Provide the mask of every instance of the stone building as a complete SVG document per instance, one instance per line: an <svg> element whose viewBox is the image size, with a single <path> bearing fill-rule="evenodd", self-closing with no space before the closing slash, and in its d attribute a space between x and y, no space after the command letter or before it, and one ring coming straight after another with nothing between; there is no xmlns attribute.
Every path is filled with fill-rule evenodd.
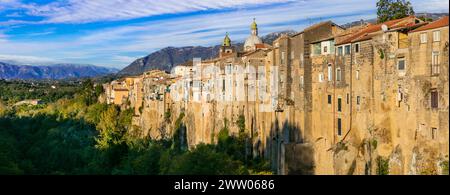
<svg viewBox="0 0 450 195"><path fill-rule="evenodd" d="M376 174L378 167L386 161L390 174L439 174L443 172L442 162L448 162L448 89L448 17L428 23L412 16L379 24L363 24L346 29L330 21L315 24L292 36L282 35L270 45L262 42L258 35L258 28L255 19L251 25L251 33L241 52L231 44L230 35L226 34L217 58L205 61L195 58L192 62L175 67L170 75L158 71L148 72L138 77L121 79L104 86L108 103L122 104L127 101L135 108L135 125L141 128L140 136L149 136L156 139L169 137L173 134L174 122L184 113L182 121L189 149L200 143L216 143L218 133L226 126L232 136L240 133L237 122L242 115L245 119L245 132L250 138L251 147L247 151L254 156L260 156L270 161L274 172L278 174Z"/></svg>

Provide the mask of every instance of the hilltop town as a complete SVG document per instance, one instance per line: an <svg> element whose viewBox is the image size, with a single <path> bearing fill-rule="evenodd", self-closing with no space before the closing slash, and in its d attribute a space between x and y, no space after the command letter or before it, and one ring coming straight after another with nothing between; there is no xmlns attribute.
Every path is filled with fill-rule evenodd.
<svg viewBox="0 0 450 195"><path fill-rule="evenodd" d="M315 24L293 35L282 35L270 45L262 41L258 34L258 26L255 19L250 26L250 34L241 50L232 46L230 34L225 35L218 57L204 61L200 59L175 67L170 73L154 70L138 76L120 78L104 85L105 94L99 99L103 102L119 105L125 109L134 108L133 135L161 139L173 136L180 123L186 138L188 148L192 148L201 143L217 143L219 132L224 128L229 129L229 136L245 132L249 137L249 151L253 156L268 159L277 174L377 174L376 170L384 170L390 174L442 174L445 165L448 171L449 138L449 105L448 54L449 20L448 15L430 23L413 16L376 24L363 24L345 28L330 21Z"/></svg>

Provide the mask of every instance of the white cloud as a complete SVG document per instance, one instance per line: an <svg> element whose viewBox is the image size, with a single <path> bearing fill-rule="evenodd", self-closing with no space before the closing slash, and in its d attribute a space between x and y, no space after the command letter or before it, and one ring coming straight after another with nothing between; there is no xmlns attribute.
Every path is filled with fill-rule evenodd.
<svg viewBox="0 0 450 195"><path fill-rule="evenodd" d="M429 0L425 1L421 0L413 0L415 1L411 1L411 2L416 13L421 12L449 12L449 1L447 0Z"/></svg>
<svg viewBox="0 0 450 195"><path fill-rule="evenodd" d="M114 56L113 59L113 61L125 64L129 64L136 60L138 57L139 59L139 57L121 56Z"/></svg>
<svg viewBox="0 0 450 195"><path fill-rule="evenodd" d="M58 1L45 5L28 4L27 7L30 15L41 16L48 17L46 22L53 23L82 23L100 21L111 21L131 19L166 14L188 13L197 11L225 9L230 8L243 8L251 6L296 1L294 0L182 0L120 0L69 0L67 1Z"/></svg>
<svg viewBox="0 0 450 195"><path fill-rule="evenodd" d="M49 64L56 63L57 61L51 58L43 57L32 56L14 55L4 55L0 54L0 61L11 62L11 63L27 65Z"/></svg>

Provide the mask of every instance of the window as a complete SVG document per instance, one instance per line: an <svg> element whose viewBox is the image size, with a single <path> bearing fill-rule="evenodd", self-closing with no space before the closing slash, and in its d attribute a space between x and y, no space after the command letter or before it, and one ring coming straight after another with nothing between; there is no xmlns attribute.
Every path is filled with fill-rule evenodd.
<svg viewBox="0 0 450 195"><path fill-rule="evenodd" d="M222 92L226 91L225 90L225 79L223 79L222 86Z"/></svg>
<svg viewBox="0 0 450 195"><path fill-rule="evenodd" d="M359 80L360 76L359 72L360 74L360 71L358 70L356 70L356 76L355 74L356 80Z"/></svg>
<svg viewBox="0 0 450 195"><path fill-rule="evenodd" d="M330 64L328 64L328 81L332 81L332 65Z"/></svg>
<svg viewBox="0 0 450 195"><path fill-rule="evenodd" d="M303 68L304 66L304 57L302 52L300 55L300 67Z"/></svg>
<svg viewBox="0 0 450 195"><path fill-rule="evenodd" d="M397 62L397 66L399 71L405 71L405 66L406 66L405 62L405 58L403 56L402 58L398 58Z"/></svg>
<svg viewBox="0 0 450 195"><path fill-rule="evenodd" d="M338 48L338 55L341 56L343 55L343 48L344 47L340 46Z"/></svg>
<svg viewBox="0 0 450 195"><path fill-rule="evenodd" d="M421 33L420 36L420 43L426 43L427 41L427 33Z"/></svg>
<svg viewBox="0 0 450 195"><path fill-rule="evenodd" d="M437 137L437 128L432 127L431 130L431 137L434 141Z"/></svg>
<svg viewBox="0 0 450 195"><path fill-rule="evenodd" d="M342 69L338 68L336 70L336 79L337 81L341 81L341 70Z"/></svg>
<svg viewBox="0 0 450 195"><path fill-rule="evenodd" d="M342 134L342 123L341 118L338 118L337 121L338 124L337 125L338 136L341 136Z"/></svg>
<svg viewBox="0 0 450 195"><path fill-rule="evenodd" d="M326 46L325 45L323 49L324 53L328 53L328 47Z"/></svg>
<svg viewBox="0 0 450 195"><path fill-rule="evenodd" d="M320 55L321 53L321 43L318 43L314 44L312 50L313 48L313 55Z"/></svg>
<svg viewBox="0 0 450 195"><path fill-rule="evenodd" d="M350 45L346 45L345 48L345 55L349 55L350 53L350 49L351 49Z"/></svg>
<svg viewBox="0 0 450 195"><path fill-rule="evenodd" d="M232 72L232 65L230 64L226 66L226 74L231 74Z"/></svg>
<svg viewBox="0 0 450 195"><path fill-rule="evenodd" d="M360 105L360 96L357 96L357 105Z"/></svg>
<svg viewBox="0 0 450 195"><path fill-rule="evenodd" d="M433 53L432 51L432 75L436 75L439 74L439 63L440 65L439 53L438 51L434 51Z"/></svg>
<svg viewBox="0 0 450 195"><path fill-rule="evenodd" d="M342 101L341 100L343 99L339 98L338 99L338 112L342 112Z"/></svg>
<svg viewBox="0 0 450 195"><path fill-rule="evenodd" d="M355 53L359 53L359 44L355 44Z"/></svg>
<svg viewBox="0 0 450 195"><path fill-rule="evenodd" d="M434 31L433 34L433 41L436 42L440 41L440 31Z"/></svg>
<svg viewBox="0 0 450 195"><path fill-rule="evenodd" d="M319 82L323 82L324 81L324 77L323 73L319 73Z"/></svg>
<svg viewBox="0 0 450 195"><path fill-rule="evenodd" d="M438 92L436 91L432 91L431 94L431 108L438 108L438 97L439 99Z"/></svg>
<svg viewBox="0 0 450 195"><path fill-rule="evenodd" d="M349 96L349 93L347 93L346 96L346 103L349 104L349 98L350 100Z"/></svg>
<svg viewBox="0 0 450 195"><path fill-rule="evenodd" d="M328 104L332 104L332 96L330 95L328 95L328 102L327 100Z"/></svg>
<svg viewBox="0 0 450 195"><path fill-rule="evenodd" d="M300 87L303 88L304 86L304 77L302 76L300 76Z"/></svg>

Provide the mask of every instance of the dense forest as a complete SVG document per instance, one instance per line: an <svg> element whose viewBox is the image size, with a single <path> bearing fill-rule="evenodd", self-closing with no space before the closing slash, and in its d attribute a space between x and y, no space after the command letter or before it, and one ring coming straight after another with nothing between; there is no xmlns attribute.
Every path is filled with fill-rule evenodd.
<svg viewBox="0 0 450 195"><path fill-rule="evenodd" d="M245 150L247 136L243 133L238 136L229 136L226 127L219 133L219 142L215 145L199 145L189 151L183 144L181 132L183 113L178 118L174 136L164 140L152 140L148 138L136 138L129 133L131 128L137 128L131 126L132 110L122 110L117 106L98 103L97 99L102 92L102 85L94 85L91 79L75 86L66 86L65 90L55 90L54 93L30 94L25 93L32 85L19 82L4 82L0 84L0 90L9 92L2 94L0 101L0 174L49 174L53 175L94 174L136 174L140 175L177 174L271 174L269 165L266 161L248 156ZM33 106L29 105L11 106L16 101L28 98L46 99L45 104Z"/></svg>

